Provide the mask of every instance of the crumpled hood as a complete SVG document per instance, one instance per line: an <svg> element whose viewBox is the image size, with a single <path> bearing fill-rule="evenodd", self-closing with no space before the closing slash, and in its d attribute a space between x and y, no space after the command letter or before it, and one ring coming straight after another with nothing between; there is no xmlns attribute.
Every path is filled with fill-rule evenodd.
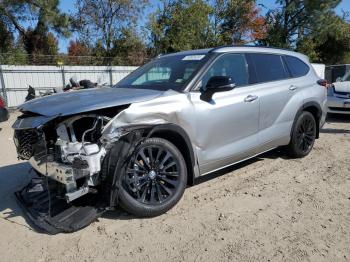
<svg viewBox="0 0 350 262"><path fill-rule="evenodd" d="M350 81L345 81L343 82L337 82L333 83L335 91L337 92L350 93Z"/></svg>
<svg viewBox="0 0 350 262"><path fill-rule="evenodd" d="M162 94L164 91L146 89L128 88L98 88L94 89L89 89L56 94L35 99L25 103L19 106L19 110L24 112L24 111L36 113L45 116L62 116L75 114L100 109L122 105L150 100Z"/></svg>

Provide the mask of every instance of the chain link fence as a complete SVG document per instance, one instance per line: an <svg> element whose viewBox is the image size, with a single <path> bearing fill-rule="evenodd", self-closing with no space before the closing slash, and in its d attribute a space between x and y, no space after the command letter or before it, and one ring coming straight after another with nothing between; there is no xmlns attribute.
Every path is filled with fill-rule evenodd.
<svg viewBox="0 0 350 262"><path fill-rule="evenodd" d="M126 65L139 66L143 64L151 59L150 57L144 57L137 59L132 59L128 62L123 62L121 58L115 57L109 57L87 56L71 56L63 54L55 55L37 55L35 54L31 55L20 53L0 53L0 65L64 65L68 65L75 66L73 65L86 66L122 66Z"/></svg>

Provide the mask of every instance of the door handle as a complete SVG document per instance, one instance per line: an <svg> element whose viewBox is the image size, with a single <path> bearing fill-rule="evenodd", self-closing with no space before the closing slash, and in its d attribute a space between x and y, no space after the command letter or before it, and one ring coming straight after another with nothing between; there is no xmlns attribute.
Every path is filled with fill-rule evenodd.
<svg viewBox="0 0 350 262"><path fill-rule="evenodd" d="M246 102L252 102L258 99L258 96L253 95L249 95L243 100Z"/></svg>
<svg viewBox="0 0 350 262"><path fill-rule="evenodd" d="M297 89L298 87L294 85L291 85L289 88L289 90L293 91Z"/></svg>

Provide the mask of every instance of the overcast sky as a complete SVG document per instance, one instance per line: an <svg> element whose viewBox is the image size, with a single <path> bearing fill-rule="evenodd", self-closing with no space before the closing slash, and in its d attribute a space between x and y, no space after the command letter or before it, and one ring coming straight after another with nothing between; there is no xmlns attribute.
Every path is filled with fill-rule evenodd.
<svg viewBox="0 0 350 262"><path fill-rule="evenodd" d="M62 11L69 13L73 13L75 8L74 5L75 1L73 0L61 0L60 3L60 7ZM267 11L269 9L273 9L275 6L275 0L258 0L257 3L262 5L266 7L266 8L261 7L263 13ZM141 22L146 21L146 17L158 7L159 1L151 0L150 1L150 6L146 8L144 15L144 17ZM346 11L350 11L350 0L342 0L341 4L337 7L336 12L340 14L342 10ZM60 38L59 41L59 46L60 52L65 53L67 52L67 47L71 39L64 39ZM71 37L74 39L74 36Z"/></svg>

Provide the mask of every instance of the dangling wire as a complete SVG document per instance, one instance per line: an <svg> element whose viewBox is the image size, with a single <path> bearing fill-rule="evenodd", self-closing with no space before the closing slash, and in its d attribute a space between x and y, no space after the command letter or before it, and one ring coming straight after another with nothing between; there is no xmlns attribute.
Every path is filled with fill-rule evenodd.
<svg viewBox="0 0 350 262"><path fill-rule="evenodd" d="M94 130L94 128L95 130L97 125L99 121L99 120L103 121L102 118L98 117L99 118L95 119L94 123L92 127L92 128L89 129L84 132L82 136L82 145L81 149L83 149L86 155L89 155L85 148L85 138L86 134ZM102 122L101 122L102 124L104 123ZM96 152L97 153L100 151ZM80 151L79 154L80 156Z"/></svg>

